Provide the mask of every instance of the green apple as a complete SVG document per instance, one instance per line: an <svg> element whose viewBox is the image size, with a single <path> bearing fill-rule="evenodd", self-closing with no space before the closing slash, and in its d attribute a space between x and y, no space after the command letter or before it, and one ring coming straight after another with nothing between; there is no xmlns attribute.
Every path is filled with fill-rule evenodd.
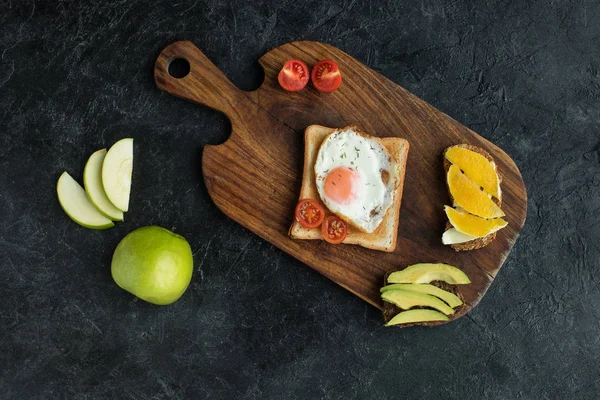
<svg viewBox="0 0 600 400"><path fill-rule="evenodd" d="M122 211L114 206L110 201L107 196L102 183L102 172L103 162L107 153L107 149L102 149L93 153L88 160L85 166L83 178L85 189L89 199L95 205L98 210L113 221L122 221L124 217Z"/></svg>
<svg viewBox="0 0 600 400"><path fill-rule="evenodd" d="M109 149L104 159L102 167L102 183L106 194L109 200L115 207L124 212L128 211L131 186L133 163L133 138L126 138L118 141Z"/></svg>
<svg viewBox="0 0 600 400"><path fill-rule="evenodd" d="M57 183L57 191L59 203L67 215L74 221L84 227L94 229L105 229L113 227L114 223L100 212L90 201L87 196L85 191L67 172L63 172Z"/></svg>
<svg viewBox="0 0 600 400"><path fill-rule="evenodd" d="M436 280L444 281L450 284L470 284L471 282L467 275L459 269L450 265L439 263L421 263L409 266L403 270L391 273L388 277L388 283L429 283Z"/></svg>
<svg viewBox="0 0 600 400"><path fill-rule="evenodd" d="M381 288L381 292L400 289L405 290L419 292L435 296L441 299L446 302L449 306L454 308L459 306L463 304L462 300L459 297L452 293L430 284L392 284L385 286Z"/></svg>
<svg viewBox="0 0 600 400"><path fill-rule="evenodd" d="M181 297L187 288L191 280L193 268L193 258L190 246L185 238L166 229L156 226L148 226L137 229L125 236L117 246L112 259L111 270L112 276L117 285L141 299L157 305L166 305L174 302Z"/></svg>
<svg viewBox="0 0 600 400"><path fill-rule="evenodd" d="M382 300L386 301L406 310L416 306L422 306L435 309L447 315L452 315L455 311L441 300L429 294L398 289L393 289L381 293Z"/></svg>
<svg viewBox="0 0 600 400"><path fill-rule="evenodd" d="M449 321L449 318L445 315L439 312L434 310L424 309L415 309L401 312L392 318L385 326L390 326L407 323L425 322L434 321Z"/></svg>

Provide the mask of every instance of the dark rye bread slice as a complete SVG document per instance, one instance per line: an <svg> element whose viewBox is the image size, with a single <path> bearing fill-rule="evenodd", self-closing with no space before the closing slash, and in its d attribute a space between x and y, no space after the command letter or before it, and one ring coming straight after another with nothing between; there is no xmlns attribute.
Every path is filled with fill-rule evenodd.
<svg viewBox="0 0 600 400"><path fill-rule="evenodd" d="M475 239L467 242L449 245L456 251L466 251L479 249L485 247L495 239L497 232L494 232L484 237ZM452 164L445 156L447 150L453 147L458 147L467 149L482 155L491 162L492 162L499 179L500 186L502 182L502 176L498 171L497 166L492 156L486 151L478 147L466 144L459 144L448 148L444 151L443 158L443 162L445 174L447 175L449 169ZM492 202L493 200L500 208L502 204L502 190L500 190L500 198L498 199L492 196ZM448 220L445 227L445 232L453 227ZM451 201L454 202L454 200L448 187L448 191Z"/></svg>
<svg viewBox="0 0 600 400"><path fill-rule="evenodd" d="M384 301L382 310L385 323L389 322L392 318L401 312L406 311L391 303ZM464 301L463 297L458 288L459 285L452 285L442 281L432 281L430 284L454 294ZM428 321L426 322L420 322L392 325L399 327L422 326L437 326L450 321ZM464 302L463 304L455 308L454 307L455 313L459 312L464 306ZM387 285L389 273L384 276L384 285ZM413 307L410 309L417 309L426 308L428 307Z"/></svg>

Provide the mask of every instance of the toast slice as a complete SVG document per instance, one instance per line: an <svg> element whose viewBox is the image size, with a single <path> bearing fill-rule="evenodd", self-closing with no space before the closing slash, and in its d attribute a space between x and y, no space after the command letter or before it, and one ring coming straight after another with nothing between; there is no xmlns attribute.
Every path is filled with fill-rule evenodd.
<svg viewBox="0 0 600 400"><path fill-rule="evenodd" d="M497 231L486 236L462 243L449 245L456 251L466 251L479 249L485 247L495 239ZM492 162L500 183L502 183L502 177L498 171L497 166L492 156L488 152L481 148L476 146L465 144L461 144L449 147L446 151L452 147L458 147L467 149L482 155L491 162ZM450 161L445 157L445 151L444 152L443 157L443 163L446 175L451 165ZM500 190L498 199L492 196L492 199L500 208L502 204L502 191ZM446 231L454 227L448 221L444 230ZM452 203L454 200L448 189L448 192Z"/></svg>
<svg viewBox="0 0 600 400"><path fill-rule="evenodd" d="M347 237L342 243L359 245L366 248L388 252L393 252L396 247L400 210L409 145L407 140L400 138L378 138L395 160L399 182L394 191L394 201L387 211L380 225L371 233L362 232L357 229L349 229ZM299 199L314 199L330 214L322 202L316 188L314 167L319 149L324 139L337 129L316 125L311 125L305 129L305 144L303 176ZM303 227L295 220L289 230L289 236L294 239L311 240L322 239L320 227L311 229ZM360 132L358 128L351 126L342 128L342 130L350 128Z"/></svg>
<svg viewBox="0 0 600 400"><path fill-rule="evenodd" d="M458 288L459 285L452 285L442 281L432 281L430 284L454 294L463 300L463 304L455 308L455 314L459 312L464 306L464 299ZM404 310L394 304L384 301L382 310L384 322L387 323L395 316ZM428 321L426 322L417 322L404 324L394 325L396 327L425 326L435 326L448 322L446 321ZM384 276L384 286L387 285L387 280L389 273ZM427 308L425 307L413 307L412 309Z"/></svg>

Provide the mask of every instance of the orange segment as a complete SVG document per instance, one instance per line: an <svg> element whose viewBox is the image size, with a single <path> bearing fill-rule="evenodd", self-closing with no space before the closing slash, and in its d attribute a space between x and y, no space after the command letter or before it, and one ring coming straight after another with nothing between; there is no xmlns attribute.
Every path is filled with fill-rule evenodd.
<svg viewBox="0 0 600 400"><path fill-rule="evenodd" d="M492 162L482 155L470 150L463 148L454 146L447 149L445 153L445 157L464 172L466 176L482 187L489 194L496 198L500 199L500 184L498 175Z"/></svg>
<svg viewBox="0 0 600 400"><path fill-rule="evenodd" d="M456 165L451 165L447 175L447 181L450 193L454 199L455 203L469 213L485 218L495 218L504 216L504 213L479 186L462 173Z"/></svg>
<svg viewBox="0 0 600 400"><path fill-rule="evenodd" d="M475 216L468 213L459 211L449 206L445 206L445 211L449 221L459 232L475 237L484 237L503 228L507 225L506 221L500 218L486 219Z"/></svg>

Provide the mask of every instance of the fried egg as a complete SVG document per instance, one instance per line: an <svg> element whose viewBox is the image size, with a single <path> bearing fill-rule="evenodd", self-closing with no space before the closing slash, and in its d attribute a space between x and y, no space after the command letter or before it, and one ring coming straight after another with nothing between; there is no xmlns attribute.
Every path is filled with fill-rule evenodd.
<svg viewBox="0 0 600 400"><path fill-rule="evenodd" d="M351 128L332 132L321 144L314 167L317 191L322 201L330 211L347 222L364 232L371 233L380 225L387 211L394 201L394 195L399 179L395 161L388 151L378 139L358 132Z"/></svg>

